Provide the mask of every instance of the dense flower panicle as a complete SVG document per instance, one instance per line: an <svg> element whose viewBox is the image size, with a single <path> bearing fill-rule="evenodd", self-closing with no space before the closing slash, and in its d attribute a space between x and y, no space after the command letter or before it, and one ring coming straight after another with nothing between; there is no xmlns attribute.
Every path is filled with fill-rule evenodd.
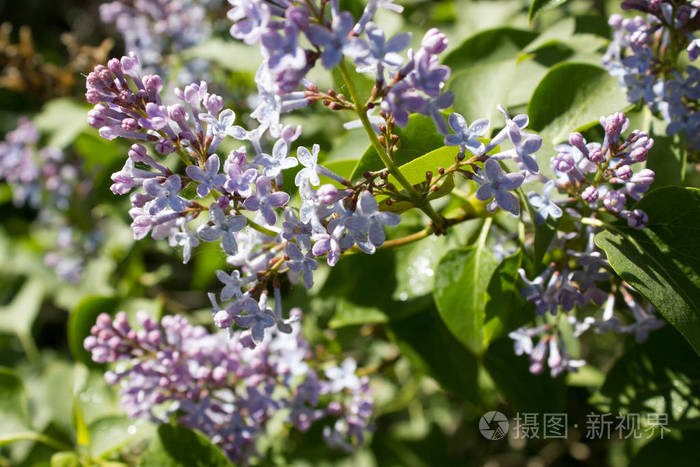
<svg viewBox="0 0 700 467"><path fill-rule="evenodd" d="M518 271L525 286L521 290L521 297L534 304L538 315L567 313L576 337L588 330L634 334L638 341L645 339L648 332L661 326L664 322L656 318L653 307L640 301L631 287L615 276L603 252L593 241L598 228L583 222L584 218L595 221L602 214L612 214L625 220L634 229L643 229L649 220L644 211L628 208L629 204L641 198L654 180L654 172L649 169L637 169L653 145L653 140L639 130L631 131L627 137L623 136L630 124L625 114L617 113L600 119L605 135L603 143L587 142L580 133L571 133L569 143L556 146L557 154L552 157L551 163L556 179L551 181L539 176L545 183L543 193L529 192L528 199L534 210L534 223L541 224L551 217L554 222L565 214L573 220L573 230L557 230L549 249L565 253L532 280L528 279L525 270ZM532 372L539 373L548 365L553 377L564 371L574 371L583 364L582 360L570 360L558 326L548 324L532 328L522 328L510 334L514 342L516 353L525 353L530 356ZM601 319L587 315L579 321L576 312L603 308ZM555 187L563 197L552 199L552 192ZM539 335L541 340L533 347L532 338Z"/></svg>
<svg viewBox="0 0 700 467"><path fill-rule="evenodd" d="M114 24L122 36L126 50L133 52L141 58L146 69L153 71L158 71L164 62L164 56L179 52L202 42L212 35L212 25L206 14L224 5L223 0L140 0L134 1L116 0L100 4L100 18L105 23ZM206 62L194 60L187 63L188 70L186 74L201 73L206 69Z"/></svg>
<svg viewBox="0 0 700 467"><path fill-rule="evenodd" d="M202 242L219 242L228 261L246 281L235 286L226 280L221 305L214 303L217 326L224 328L235 326L249 329L253 345L261 342L266 331L276 326L283 331L289 328L281 309L270 310L263 306L268 292L277 293L276 276L287 272L292 280L302 279L307 289L313 285L313 271L318 266L315 257L326 255L328 264L335 265L341 253L355 246L370 255L385 242L384 225L396 225L400 220L399 215L379 211L371 186L362 183L354 186L319 163L320 146L292 148L302 130L287 126L272 127L261 117L259 127L250 131L236 125L234 111L223 108L223 99L209 92L206 82L194 83L174 91L180 103L162 105L162 80L156 75L141 75L136 57L126 56L97 67L87 78L87 98L95 105L87 119L107 140L119 137L134 141L123 168L112 175L114 194L131 194L132 229L136 240L149 235L155 239L168 239L171 246L182 246L184 263L189 261L193 250ZM301 203L299 209L289 207L290 197L283 189L284 171L302 165L293 180L299 188ZM174 173L149 154L147 143L153 144L156 156L176 153L188 163L183 174ZM223 163L216 151L226 137L240 141L243 145L229 153ZM182 194L188 185L194 186L196 195L190 199ZM346 188L320 183L325 176ZM265 149L269 140L273 140L272 150Z"/></svg>
<svg viewBox="0 0 700 467"><path fill-rule="evenodd" d="M669 123L666 130L667 134L672 135L682 132L687 139L689 149L700 150L700 109L697 104L700 99L700 70L692 63L681 67L681 52L686 53L690 62L696 61L700 48L700 38L696 37L700 22L700 5L695 1L670 2L664 1L627 1L622 4L624 9L634 9L647 13L647 17L623 18L617 14L610 17L609 24L614 30L614 37L603 59L603 64L625 90L631 102L644 101L653 112L657 112Z"/></svg>
<svg viewBox="0 0 700 467"><path fill-rule="evenodd" d="M425 36L419 50L409 50L407 61L400 53L409 46L411 34L403 33L389 38L372 20L379 7L400 13L404 8L384 0L370 0L357 23L349 11L340 11L337 2L330 2L330 9L325 9L327 2L273 2L258 0L228 0L232 7L227 16L233 23L230 31L232 36L249 44L260 44L264 59L256 77L260 102L253 116L276 132L281 113L306 105L312 100L325 99L305 77L317 63L328 70L342 65L345 57L353 61L358 72L372 74L376 82L370 105L379 107L387 114L391 114L398 126L406 126L409 114L418 113L432 117L440 133L447 134L447 126L440 111L451 106L454 99L452 94L443 90L450 73L450 68L439 64L438 55L447 48L447 39L438 29L431 29ZM302 48L301 36L314 47L307 49ZM322 16L318 13L329 10L330 14ZM300 93L300 85L307 89Z"/></svg>
<svg viewBox="0 0 700 467"><path fill-rule="evenodd" d="M373 402L366 377L356 376L356 361L347 358L340 367L327 367L321 376L311 366L313 357L309 343L301 336L298 323L292 324L289 334L280 334L276 331L269 335L256 347L251 350L249 336L236 331L228 338L220 333L211 334L202 327L191 326L183 316L164 316L159 323L142 311L137 314L139 328L131 328L125 313L120 312L114 318L102 313L83 344L95 362L117 364L104 375L107 382L120 387L121 405L130 417L145 417L162 424L174 416L184 425L201 431L224 450L232 461L245 464L256 455L255 445L257 438L265 435L268 422L278 412L287 411L287 422L302 431L308 430L313 423L325 418L336 419L323 433L330 445L351 451L361 443L369 429ZM297 308L292 314L298 319L301 312Z"/></svg>
<svg viewBox="0 0 700 467"><path fill-rule="evenodd" d="M15 206L28 205L38 211L37 221L39 225L50 227L58 232L55 241L55 247L44 256L45 263L54 270L60 278L69 282L79 282L87 258L95 252L100 242L100 230L82 231L73 225L67 212L75 200L86 197L92 188L90 181L81 178L80 166L69 160L63 150L51 147L40 147L39 141L40 135L39 130L27 118L21 118L16 129L7 133L5 141L0 141L0 179L11 187Z"/></svg>

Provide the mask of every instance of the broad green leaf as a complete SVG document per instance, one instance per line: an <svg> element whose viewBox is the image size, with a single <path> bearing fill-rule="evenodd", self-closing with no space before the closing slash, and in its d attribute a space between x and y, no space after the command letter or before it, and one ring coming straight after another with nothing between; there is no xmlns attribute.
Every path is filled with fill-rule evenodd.
<svg viewBox="0 0 700 467"><path fill-rule="evenodd" d="M550 9L555 8L562 5L569 0L533 0L528 13L528 18L530 22L541 12Z"/></svg>
<svg viewBox="0 0 700 467"><path fill-rule="evenodd" d="M31 329L34 321L40 310L44 292L44 287L40 279L30 279L25 282L22 287L9 305L0 308L0 331L16 334L23 342L27 351L33 348L33 339L31 335ZM27 344L31 347L26 348Z"/></svg>
<svg viewBox="0 0 700 467"><path fill-rule="evenodd" d="M564 375L553 379L547 371L540 374L532 374L529 370L529 359L526 355L517 356L513 349L513 341L509 338L506 337L493 341L483 356L483 363L490 376L512 410L520 412L556 413L564 410L566 399L566 388Z"/></svg>
<svg viewBox="0 0 700 467"><path fill-rule="evenodd" d="M437 268L435 279L434 298L440 315L448 328L457 339L473 352L479 354L487 348L489 336L483 327L486 317L486 306L488 299L488 285L499 263L480 240L479 245L450 251L441 260Z"/></svg>
<svg viewBox="0 0 700 467"><path fill-rule="evenodd" d="M131 443L138 442L148 439L154 436L156 427L145 419L132 419L122 416L108 416L96 420L89 425L90 439L90 451L92 456L97 457L105 457L126 447Z"/></svg>
<svg viewBox="0 0 700 467"><path fill-rule="evenodd" d="M697 467L698 463L698 447L700 444L700 430L683 430L680 435L680 440L677 436L671 437L667 434L662 438L657 438L646 444L638 451L629 464L629 467L655 467L672 464L675 467Z"/></svg>
<svg viewBox="0 0 700 467"><path fill-rule="evenodd" d="M486 304L483 327L484 339L488 342L519 327L534 317L533 307L524 300L520 295L519 279L518 270L521 266L523 257L522 251L518 250L517 252L505 258L495 270L487 286L488 300Z"/></svg>
<svg viewBox="0 0 700 467"><path fill-rule="evenodd" d="M80 133L88 127L87 120L87 114L89 107L70 98L65 97L52 100L47 103L39 114L35 116L33 123L42 131L49 134L46 146L60 148L64 148L70 144L76 137Z"/></svg>
<svg viewBox="0 0 700 467"><path fill-rule="evenodd" d="M397 165L402 165L443 145L444 137L437 132L431 118L419 115L412 115L406 128L394 127L394 133L398 135L400 139L399 147L394 155ZM357 180L365 171L376 171L384 167L374 148L370 146L361 157L350 176L350 180Z"/></svg>
<svg viewBox="0 0 700 467"><path fill-rule="evenodd" d="M604 384L591 400L601 411L628 414L663 413L668 414L668 425L676 427L700 427L700 362L693 350L672 327L667 325L661 329L651 332L647 341L642 344L634 345L618 359L606 375Z"/></svg>
<svg viewBox="0 0 700 467"><path fill-rule="evenodd" d="M625 228L604 231L596 235L595 243L605 251L612 267L618 275L642 294L688 341L700 355L700 190L694 188L666 187L648 193L636 206L647 213L649 220L647 228L640 230Z"/></svg>
<svg viewBox="0 0 700 467"><path fill-rule="evenodd" d="M225 69L237 72L245 71L254 74L261 60L259 49L255 47L248 46L239 41L233 40L225 40L218 38L213 38L209 40L181 52L183 60L202 59L212 62Z"/></svg>
<svg viewBox="0 0 700 467"><path fill-rule="evenodd" d="M482 31L468 38L443 58L443 63L451 68L452 74L474 65L501 61L513 58L529 43L536 38L538 34L532 31L517 29L509 27L502 27Z"/></svg>
<svg viewBox="0 0 700 467"><path fill-rule="evenodd" d="M199 432L184 427L164 424L158 427L157 436L151 444L141 460L141 465L145 467L217 467L232 466L232 464L218 447L212 444L209 439Z"/></svg>
<svg viewBox="0 0 700 467"><path fill-rule="evenodd" d="M417 370L428 374L435 378L447 391L466 400L476 403L478 399L477 370L477 358L459 342L444 325L432 303L429 307L401 319L392 319L387 325L393 339L397 343L403 354L409 358Z"/></svg>
<svg viewBox="0 0 700 467"><path fill-rule="evenodd" d="M114 314L119 303L118 298L110 297L93 296L84 299L74 308L69 317L68 326L68 343L72 356L77 360L89 366L94 366L89 352L84 349L83 344L84 339L89 335L91 327L95 324L97 316L103 312Z"/></svg>
<svg viewBox="0 0 700 467"><path fill-rule="evenodd" d="M334 160L323 164L327 169L339 176L348 179L351 177L354 169L357 165L358 161L357 159L343 159L341 160ZM348 188L333 179L325 176L320 176L321 184L331 184L339 188Z"/></svg>
<svg viewBox="0 0 700 467"><path fill-rule="evenodd" d="M444 146L429 152L402 165L399 168L401 172L411 184L415 184L420 183L426 180L426 172L431 171L437 177L439 167L446 168L454 164L458 153L458 147L451 147ZM388 181L398 187L398 182L393 176L389 176Z"/></svg>
<svg viewBox="0 0 700 467"><path fill-rule="evenodd" d="M395 251L396 259L396 270L397 285L393 295L394 300L405 301L431 293L433 286L436 269L440 259L455 241L450 241L453 236L439 236L431 235L426 238L415 243L399 248Z"/></svg>
<svg viewBox="0 0 700 467"><path fill-rule="evenodd" d="M549 219L540 225L536 225L534 228L535 237L534 242L534 260L536 267L542 260L546 252L555 236L556 232L556 227L552 225L551 219Z"/></svg>
<svg viewBox="0 0 700 467"><path fill-rule="evenodd" d="M629 104L616 79L608 74L604 69L590 64L572 63L563 63L552 68L537 86L530 101L527 112L530 118L530 128L540 133L553 143L566 141L570 132L587 128L597 123L599 118L625 109Z"/></svg>
<svg viewBox="0 0 700 467"><path fill-rule="evenodd" d="M337 300L334 314L328 324L330 328L335 329L348 326L362 325L370 323L384 323L388 319L385 313L379 308L372 306L357 305L341 297Z"/></svg>
<svg viewBox="0 0 700 467"><path fill-rule="evenodd" d="M58 452L52 455L50 461L50 467L80 467L81 465L79 457L77 453L69 451L61 451L63 452Z"/></svg>
<svg viewBox="0 0 700 467"><path fill-rule="evenodd" d="M6 434L10 435L17 432L25 431L30 428L29 414L28 409L28 402L23 383L19 376L13 370L4 367L0 367L0 434Z"/></svg>
<svg viewBox="0 0 700 467"><path fill-rule="evenodd" d="M85 163L85 169L88 170L95 166L110 167L118 163L126 157L128 147L120 142L108 141L101 138L98 134L91 131L84 131L75 138L73 146L78 154Z"/></svg>
<svg viewBox="0 0 700 467"><path fill-rule="evenodd" d="M466 68L454 74L447 83L447 88L455 94L454 109L465 117L468 123L481 118L486 118L493 122L497 121L499 115L497 105L507 104L507 97L516 76L517 63L515 58L512 59L486 63Z"/></svg>

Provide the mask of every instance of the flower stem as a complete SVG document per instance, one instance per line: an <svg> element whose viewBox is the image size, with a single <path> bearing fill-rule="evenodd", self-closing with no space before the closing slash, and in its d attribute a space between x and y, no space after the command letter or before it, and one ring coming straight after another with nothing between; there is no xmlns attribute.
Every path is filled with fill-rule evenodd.
<svg viewBox="0 0 700 467"><path fill-rule="evenodd" d="M426 214L432 221L435 227L435 232L444 233L445 227L445 220L433 209L428 200L419 194L401 172L394 162L387 153L377 137L366 113L366 107L362 102L355 86L347 71L344 62L341 61L338 68L344 80L354 104L355 110L371 142L383 164L396 179L406 191L414 204Z"/></svg>

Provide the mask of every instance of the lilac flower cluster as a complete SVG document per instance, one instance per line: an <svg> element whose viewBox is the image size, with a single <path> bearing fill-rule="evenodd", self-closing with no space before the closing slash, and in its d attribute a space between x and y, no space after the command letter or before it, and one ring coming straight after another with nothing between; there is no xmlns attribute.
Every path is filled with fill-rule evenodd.
<svg viewBox="0 0 700 467"><path fill-rule="evenodd" d="M38 225L50 227L58 231L55 248L45 255L45 261L64 281L75 282L80 280L86 258L96 250L99 243L99 232L95 230L90 232L83 232L74 226L67 214L72 202L78 197L85 197L91 188L90 180L81 180L79 167L66 160L66 156L62 150L51 147L39 147L40 132L27 118L21 118L15 130L8 132L4 141L0 142L0 179L11 187L15 206L29 205L38 211L37 221Z"/></svg>
<svg viewBox="0 0 700 467"><path fill-rule="evenodd" d="M221 0L140 0L134 1L116 0L100 4L100 16L103 23L114 24L123 37L126 49L138 55L146 67L153 70L160 68L166 55L186 49L206 40L212 34L212 25L207 16L207 9L212 9L222 4Z"/></svg>
<svg viewBox="0 0 700 467"><path fill-rule="evenodd" d="M295 158L289 154L292 145L300 135L301 129L282 125L274 131L265 115L257 115L261 124L250 132L236 125L233 110L223 109L223 98L208 92L206 82L192 84L174 91L180 102L167 106L161 104L162 81L158 75L141 76L137 59L130 56L110 60L107 67L99 65L87 78L87 99L96 106L89 112L88 121L106 140L120 137L139 142L132 145L125 166L112 176L114 194L131 194L134 238L140 239L149 234L155 239L168 239L171 246L182 246L184 263L189 262L192 250L202 242L220 242L229 264L236 268L230 275L221 270L218 277L225 284L220 296L221 306L212 295L215 323L223 329L235 325L248 328L255 343L262 342L265 329L275 327L286 333L289 329L289 320L283 318L277 277L288 272L292 280L302 278L307 289L312 286L313 272L318 266L316 258L325 255L330 266L336 265L341 253L355 247L370 255L386 241L383 226L399 224L400 216L387 212L380 212L370 186L361 183L354 186L318 163L320 147L297 147ZM184 174L177 174L155 160L142 143L154 143L155 152L161 155L177 153L187 165ZM290 198L283 188L286 170L302 166L294 178L302 202L298 209L288 206ZM249 143L229 153L222 165L216 150L225 137ZM182 192L189 184L195 189L196 199L187 199ZM275 298L272 310L266 303L271 284ZM267 134L275 140L271 150L264 149ZM321 186L321 174L337 183Z"/></svg>
<svg viewBox="0 0 700 467"><path fill-rule="evenodd" d="M246 465L257 455L255 445L258 438L265 435L268 422L279 412L287 413L287 423L302 431L308 430L313 423L328 417L336 420L323 431L329 445L351 451L362 442L370 426L373 401L369 388L368 376L357 377L355 360L347 358L340 367L327 366L322 376L311 366L315 364L308 342L302 338L298 324L293 325L290 334L268 335L260 345L251 349L251 336L236 332L228 338L220 333L211 334L202 327L192 326L183 316L164 316L159 323L143 312L136 314L140 328L131 328L125 313L120 312L114 318L102 313L83 344L97 363L117 363L104 375L107 383L120 386L121 404L129 416L148 418L157 423L164 423L174 416L183 425L200 430L224 451L232 461ZM302 311L295 309L292 313L298 318Z"/></svg>
<svg viewBox="0 0 700 467"><path fill-rule="evenodd" d="M275 128L285 101L294 101L293 108L304 105L312 100L331 102L332 108L346 108L332 96L319 92L305 77L319 60L325 69L342 67L345 56L353 61L358 72L372 74L376 81L372 96L365 105L369 108L380 106L385 116L391 116L399 126L407 125L409 114L418 113L432 117L439 131L446 134L448 130L440 111L451 106L454 99L452 94L443 90L450 73L450 68L439 64L438 55L447 48L447 39L437 28L427 32L418 51L408 50L408 61L399 54L410 45L410 33L402 33L388 39L383 31L371 21L379 7L399 12L403 9L389 0L370 0L358 22L349 11L340 11L337 0L314 2L247 0L228 0L234 6L227 15L234 23L231 28L231 35L249 44L260 43L264 60L256 77L262 102L255 113L268 115L267 122L271 128ZM301 46L303 36L313 47L306 50ZM299 91L300 84L306 87L306 91Z"/></svg>
<svg viewBox="0 0 700 467"><path fill-rule="evenodd" d="M488 132L490 122L486 119L479 119L468 125L462 114L452 113L448 119L449 126L454 133L446 135L444 140L445 146L458 146L457 164L471 165L473 173L462 173L480 185L474 196L481 201L491 200L486 209L492 212L498 207L518 217L520 213L520 203L518 197L512 192L520 187L528 176L533 176L539 173L539 168L535 154L542 146L542 137L524 131L530 121L526 114L519 114L511 119L505 109L499 105L498 109L505 117L505 126L485 145L478 139ZM519 170L513 173L507 173L498 161L511 160L516 163ZM494 154L487 154L508 140L513 147ZM465 158L467 148L474 157L461 163ZM483 168L472 162L483 161Z"/></svg>
<svg viewBox="0 0 700 467"><path fill-rule="evenodd" d="M669 123L666 130L667 134L672 135L682 132L690 149L700 150L700 109L697 104L700 99L700 70L692 64L681 65L680 54L685 51L690 62L694 62L700 53L700 38L696 36L700 27L700 1L625 0L622 4L623 9L634 9L647 13L647 19L640 16L625 19L617 14L610 17L609 24L614 30L614 37L603 59L603 63L610 73L618 79L632 103L643 99L653 112L658 112Z"/></svg>
<svg viewBox="0 0 700 467"><path fill-rule="evenodd" d="M605 131L603 143L587 142L580 133L571 133L568 144L556 146L557 154L550 160L557 180L540 179L546 181L542 194L530 191L528 198L534 210L535 223L543 223L548 217L559 218L566 214L571 219L573 228L557 231L549 249L564 253L531 281L522 268L519 272L525 286L521 291L522 297L535 304L538 315L559 316L560 310L568 314L568 323L573 326L576 338L588 329L635 334L638 341L645 339L649 331L660 327L664 322L656 318L653 307L636 298L636 292L627 284L615 276L604 254L592 241L600 223L599 216L612 214L626 220L629 226L636 229L644 228L649 219L642 210L625 208L630 201L640 199L654 179L654 172L648 169L634 170L634 166L645 161L654 141L638 129L633 131L625 138L621 137L629 125L629 121L621 112L599 120ZM516 353L530 355L532 372L542 372L546 359L553 377L564 371L574 370L583 364L583 360L569 360L558 326L550 323L533 328L522 328L509 334L515 341ZM600 319L589 316L580 321L573 312L591 309L604 309ZM617 309L627 316L631 310L631 320L615 313L615 305L620 303L621 295L626 306ZM550 196L555 186L565 198L553 200ZM533 347L532 336L541 336L539 343Z"/></svg>

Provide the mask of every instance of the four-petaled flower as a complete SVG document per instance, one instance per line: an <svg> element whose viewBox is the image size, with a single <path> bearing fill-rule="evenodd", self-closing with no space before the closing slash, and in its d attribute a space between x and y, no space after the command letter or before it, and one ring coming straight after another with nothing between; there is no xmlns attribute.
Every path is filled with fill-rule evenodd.
<svg viewBox="0 0 700 467"><path fill-rule="evenodd" d="M222 246L225 252L231 255L235 255L237 251L237 245L235 233L243 229L247 225L247 220L244 216L238 215L226 215L219 205L214 202L210 207L209 213L212 225L208 223L203 225L198 229L197 233L200 239L209 242L221 239Z"/></svg>
<svg viewBox="0 0 700 467"><path fill-rule="evenodd" d="M257 192L245 200L244 207L250 211L260 210L266 222L270 225L274 225L277 220L277 215L273 208L279 208L285 205L289 200L289 195L283 191L271 192L271 182L269 178L262 176L257 179L255 183Z"/></svg>
<svg viewBox="0 0 700 467"><path fill-rule="evenodd" d="M497 160L487 159L484 165L484 174L485 178L476 193L476 197L481 201L485 201L494 196L494 200L486 207L493 212L498 206L516 216L519 215L520 210L518 198L509 191L517 188L523 183L524 175L520 173L505 174Z"/></svg>
<svg viewBox="0 0 700 467"><path fill-rule="evenodd" d="M332 69L341 62L343 54L343 49L346 45L350 33L354 25L354 21L350 12L345 11L341 13L333 15L330 31L327 27L319 25L311 25L306 32L309 39L313 44L323 48L321 59L322 65L327 69Z"/></svg>
<svg viewBox="0 0 700 467"><path fill-rule="evenodd" d="M224 283L220 296L221 301L224 302L234 297L241 298L243 295L241 291L242 286L249 282L249 278L245 277L242 278L239 270L234 270L229 274L222 270L217 270L216 275L220 282Z"/></svg>
<svg viewBox="0 0 700 467"><path fill-rule="evenodd" d="M351 38L344 50L345 54L353 58L357 67L357 71L361 73L375 73L378 80L383 79L383 72L384 68L390 71L395 71L399 69L403 63L403 59L399 53L409 45L411 40L411 33L405 33L397 34L387 41L383 30L374 24L369 22L366 28L366 32L369 42L359 38Z"/></svg>
<svg viewBox="0 0 700 467"><path fill-rule="evenodd" d="M147 193L155 198L148 203L148 212L152 215L156 214L164 209L168 206L176 212L182 212L186 207L186 200L180 197L179 194L182 188L179 175L171 175L166 180L161 183L158 179L152 178L145 180L143 184L144 189Z"/></svg>
<svg viewBox="0 0 700 467"><path fill-rule="evenodd" d="M280 138L273 147L271 155L263 153L258 156L258 161L264 168L264 175L268 177L275 177L280 174L283 170L294 167L298 165L298 160L292 157L287 157L288 153L288 145L286 141Z"/></svg>
<svg viewBox="0 0 700 467"><path fill-rule="evenodd" d="M311 255L309 251L304 255L295 243L288 242L285 248L286 255L289 257L286 264L289 266L290 270L302 276L306 288L309 289L313 286L313 271L317 269L318 263Z"/></svg>
<svg viewBox="0 0 700 467"><path fill-rule="evenodd" d="M199 119L209 124L207 128L211 135L217 138L222 139L229 136L239 140L245 140L247 133L243 128L237 125L234 125L235 119L235 113L230 109L225 109L219 113L218 119L209 113L199 113Z"/></svg>
<svg viewBox="0 0 700 467"><path fill-rule="evenodd" d="M197 194L203 198L207 196L213 188L222 186L226 180L226 175L219 173L220 163L219 158L215 153L207 158L204 169L194 165L186 167L186 172L188 176L199 183L197 187Z"/></svg>
<svg viewBox="0 0 700 467"><path fill-rule="evenodd" d="M555 219L562 217L563 213L562 209L555 203L551 201L550 195L554 185L554 181L552 179L544 185L542 194L534 192L528 193L528 199L531 205L536 209L534 222L538 225L542 225L548 217Z"/></svg>
<svg viewBox="0 0 700 467"><path fill-rule="evenodd" d="M484 144L477 138L483 135L488 130L490 123L487 119L480 119L475 121L469 126L464 117L458 113L451 113L448 119L449 127L456 133L445 136L444 143L447 146L459 146L459 155L463 156L468 148L472 154L478 156L482 155L484 150Z"/></svg>
<svg viewBox="0 0 700 467"><path fill-rule="evenodd" d="M317 162L320 149L319 144L314 144L311 153L305 146L300 146L297 150L297 157L299 161L304 168L297 173L295 177L295 185L300 186L307 180L311 185L316 186L320 185L320 179L317 172L318 170L318 166Z"/></svg>

